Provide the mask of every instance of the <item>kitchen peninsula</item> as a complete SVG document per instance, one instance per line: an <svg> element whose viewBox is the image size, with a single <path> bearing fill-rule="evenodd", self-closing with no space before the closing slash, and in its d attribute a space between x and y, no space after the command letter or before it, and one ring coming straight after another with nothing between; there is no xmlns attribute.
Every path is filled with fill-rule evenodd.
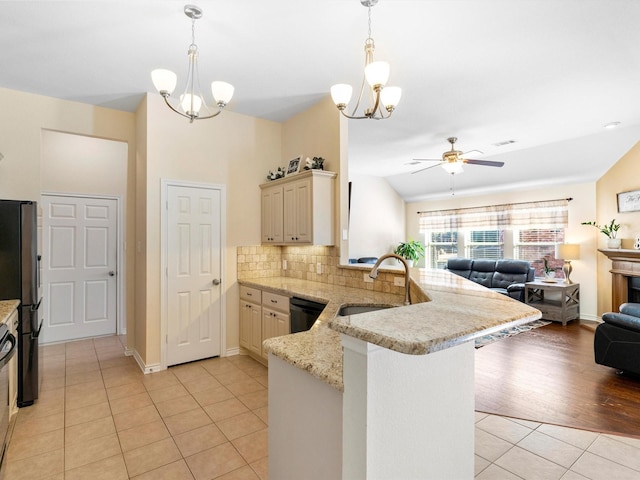
<svg viewBox="0 0 640 480"><path fill-rule="evenodd" d="M411 294L414 304L343 317L337 315L341 306L357 304L402 305L403 296L284 277L240 280L241 284L272 290L277 293L329 302L311 331L267 339L264 344L269 353L269 436L270 476L281 479L294 478L473 478L474 370L473 338L540 318L538 310L442 270L411 269Z"/></svg>

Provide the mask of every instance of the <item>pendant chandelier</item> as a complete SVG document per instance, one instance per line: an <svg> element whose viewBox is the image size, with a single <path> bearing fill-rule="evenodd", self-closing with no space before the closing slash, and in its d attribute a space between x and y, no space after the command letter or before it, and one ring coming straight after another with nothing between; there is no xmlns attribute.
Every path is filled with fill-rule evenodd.
<svg viewBox="0 0 640 480"><path fill-rule="evenodd" d="M195 43L195 21L203 16L202 9L194 5L185 5L184 14L192 20L192 40L187 52L189 61L188 71L185 89L180 98L177 106L172 105L169 99L177 84L177 77L174 72L164 69L156 69L151 72L152 81L155 87L164 99L167 106L176 113L189 119L191 124L195 120L209 119L219 115L231 99L234 92L234 87L228 83L220 81L212 81L211 86L212 93L217 109L212 111L207 106L200 88L197 58L199 49Z"/></svg>
<svg viewBox="0 0 640 480"><path fill-rule="evenodd" d="M356 104L350 114L347 108L352 95L352 86L347 84L337 84L331 87L331 96L339 111L346 117L352 119L370 119L379 120L389 118L397 105L401 97L401 87L385 86L389 78L390 67L387 62L379 61L374 61L373 56L375 49L374 41L371 35L371 7L377 4L379 0L360 0L361 4L368 8L368 36L364 44L365 56L365 62L364 75ZM368 106L363 106L360 113L358 113L362 102L368 102Z"/></svg>

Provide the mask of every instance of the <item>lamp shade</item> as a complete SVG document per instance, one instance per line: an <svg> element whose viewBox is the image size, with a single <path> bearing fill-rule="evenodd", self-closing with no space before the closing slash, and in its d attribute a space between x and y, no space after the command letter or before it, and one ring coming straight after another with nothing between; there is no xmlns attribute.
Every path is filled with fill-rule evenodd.
<svg viewBox="0 0 640 480"><path fill-rule="evenodd" d="M580 245L576 244L568 244L558 244L556 247L556 258L567 260L576 260L580 258Z"/></svg>
<svg viewBox="0 0 640 480"><path fill-rule="evenodd" d="M331 93L332 99L336 105L347 105L351 99L352 93L352 89L351 85L345 84L336 84L331 87Z"/></svg>
<svg viewBox="0 0 640 480"><path fill-rule="evenodd" d="M217 104L221 104L225 105L229 103L234 93L234 87L230 84L226 82L220 81L213 81L211 85L212 93L213 97Z"/></svg>
<svg viewBox="0 0 640 480"><path fill-rule="evenodd" d="M441 166L447 173L454 174L460 174L464 172L462 165L460 162L444 162Z"/></svg>
<svg viewBox="0 0 640 480"><path fill-rule="evenodd" d="M190 94L183 94L180 99L180 104L184 112L188 115L193 115L197 116L200 110L202 102L201 98L199 96Z"/></svg>
<svg viewBox="0 0 640 480"><path fill-rule="evenodd" d="M402 93L402 88L393 86L388 86L383 89L381 93L381 101L385 107L391 107L395 108L398 104L400 100Z"/></svg>
<svg viewBox="0 0 640 480"><path fill-rule="evenodd" d="M383 61L376 61L369 64L365 67L365 76L368 84L373 87L377 85L384 86L388 80L389 77L390 67L388 63Z"/></svg>
<svg viewBox="0 0 640 480"><path fill-rule="evenodd" d="M156 69L151 72L152 81L156 89L161 93L166 93L170 95L174 90L176 86L177 81L177 77L175 73L171 71L164 69Z"/></svg>

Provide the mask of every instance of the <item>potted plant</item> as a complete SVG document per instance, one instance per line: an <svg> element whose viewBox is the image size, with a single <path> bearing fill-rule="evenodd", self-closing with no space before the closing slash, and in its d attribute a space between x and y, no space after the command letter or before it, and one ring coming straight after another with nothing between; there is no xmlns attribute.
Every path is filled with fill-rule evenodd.
<svg viewBox="0 0 640 480"><path fill-rule="evenodd" d="M425 253L424 246L420 242L413 240L408 241L399 243L399 244L394 251L395 254L399 255L404 258L408 262L409 266L413 266L413 263L419 261L420 258L424 257Z"/></svg>
<svg viewBox="0 0 640 480"><path fill-rule="evenodd" d="M616 238L618 230L622 226L613 219L609 224L601 225L596 224L596 222L592 221L583 222L580 224L585 225L593 226L596 228L608 238L607 243L608 248L620 248L621 244L621 240Z"/></svg>
<svg viewBox="0 0 640 480"><path fill-rule="evenodd" d="M543 264L544 264L543 268L545 279L549 280L553 280L555 277L555 269L549 266L547 257L543 257Z"/></svg>

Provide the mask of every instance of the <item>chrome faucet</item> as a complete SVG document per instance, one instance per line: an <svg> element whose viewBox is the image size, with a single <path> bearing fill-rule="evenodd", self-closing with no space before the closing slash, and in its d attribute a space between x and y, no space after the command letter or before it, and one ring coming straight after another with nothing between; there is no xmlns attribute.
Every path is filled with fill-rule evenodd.
<svg viewBox="0 0 640 480"><path fill-rule="evenodd" d="M409 267L405 259L397 254L390 253L384 255L379 258L369 273L369 278L376 279L378 275L378 270L380 265L385 259L390 258L395 258L401 261L404 266L405 272L405 296L404 305L410 305L410 291L409 286L410 282Z"/></svg>

